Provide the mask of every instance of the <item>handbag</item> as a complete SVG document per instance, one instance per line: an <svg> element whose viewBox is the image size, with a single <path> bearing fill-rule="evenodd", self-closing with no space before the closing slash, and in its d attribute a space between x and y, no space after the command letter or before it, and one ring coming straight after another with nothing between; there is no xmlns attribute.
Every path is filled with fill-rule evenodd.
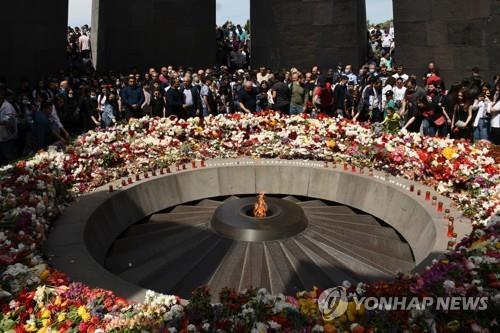
<svg viewBox="0 0 500 333"><path fill-rule="evenodd" d="M441 126L445 124L446 120L445 116L443 115L441 115L441 116L434 120L434 124L437 126Z"/></svg>

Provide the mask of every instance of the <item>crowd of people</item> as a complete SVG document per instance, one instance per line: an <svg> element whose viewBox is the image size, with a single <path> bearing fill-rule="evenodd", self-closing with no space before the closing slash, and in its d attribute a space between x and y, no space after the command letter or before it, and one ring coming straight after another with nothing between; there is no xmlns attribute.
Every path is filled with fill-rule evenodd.
<svg viewBox="0 0 500 333"><path fill-rule="evenodd" d="M93 67L91 42L90 38L91 30L87 24L81 27L68 27L67 36L67 42L66 51L68 64L68 68L70 71L87 72L91 71Z"/></svg>
<svg viewBox="0 0 500 333"><path fill-rule="evenodd" d="M244 28L240 25L235 25L230 21L228 21L221 26L216 28L216 62L218 66L226 66L231 70L249 68L250 64L250 33L248 30L248 23Z"/></svg>
<svg viewBox="0 0 500 333"><path fill-rule="evenodd" d="M87 130L112 126L117 122L145 116L186 118L240 112L250 113L273 109L292 116L305 113L312 117L323 114L334 117L342 117L369 124L377 131L398 132L404 130L431 136L448 136L473 140L488 140L496 144L500 144L500 82L498 74L490 80L482 76L476 67L469 77L446 88L440 76L437 64L431 62L421 77L406 72L402 64L394 65L385 61L382 55L380 62L369 56L367 63L356 70L349 64L323 70L317 66L303 72L296 69L273 71L267 68L251 69L231 61L212 68L200 69L166 66L159 69L151 68L145 73L131 73L127 75L89 71L70 71L57 76L40 80L33 86L23 81L18 89L10 89L5 82L0 82L0 165L37 151L57 142L64 143L74 136ZM70 29L69 35L77 51L76 61L90 59L89 28ZM246 31L229 23L219 32L233 44L233 50L244 47L248 41ZM384 50L384 33L377 33L376 28L372 34L378 49ZM392 54L393 43L385 54Z"/></svg>
<svg viewBox="0 0 500 333"><path fill-rule="evenodd" d="M368 52L367 56L368 60L367 63L374 63L380 66L385 65L389 71L393 71L393 56L395 52L395 34L393 26L391 22L390 26L383 28L379 25L376 25L368 29Z"/></svg>

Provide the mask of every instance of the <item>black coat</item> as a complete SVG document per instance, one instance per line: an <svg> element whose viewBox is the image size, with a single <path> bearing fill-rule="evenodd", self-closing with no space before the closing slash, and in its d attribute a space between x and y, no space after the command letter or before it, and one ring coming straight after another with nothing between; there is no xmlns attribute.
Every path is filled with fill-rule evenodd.
<svg viewBox="0 0 500 333"><path fill-rule="evenodd" d="M184 95L184 91L185 89L189 89L191 91L193 102L193 109L196 110L201 110L201 103L200 92L198 88L192 85L188 87L182 87L178 90L181 92L183 99L183 100L185 104Z"/></svg>
<svg viewBox="0 0 500 333"><path fill-rule="evenodd" d="M182 114L184 101L184 96L180 89L176 89L171 87L167 92L166 95L167 111L168 115L174 115L178 117Z"/></svg>

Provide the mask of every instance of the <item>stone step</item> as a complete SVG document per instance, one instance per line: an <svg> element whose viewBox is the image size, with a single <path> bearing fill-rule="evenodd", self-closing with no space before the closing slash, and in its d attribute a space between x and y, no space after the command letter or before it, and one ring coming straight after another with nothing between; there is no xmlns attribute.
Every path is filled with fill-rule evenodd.
<svg viewBox="0 0 500 333"><path fill-rule="evenodd" d="M410 272L414 267L413 263L382 254L378 252L369 250L351 243L347 243L327 236L325 234L312 231L308 235L327 246L331 247L366 264L376 268L381 271L394 276L399 272Z"/></svg>
<svg viewBox="0 0 500 333"><path fill-rule="evenodd" d="M249 287L258 288L266 288L269 292L271 289L269 271L265 254L264 243L260 243L250 242L248 245L243 262L243 268L242 268L240 284L238 289L243 290Z"/></svg>
<svg viewBox="0 0 500 333"><path fill-rule="evenodd" d="M189 213L185 212L183 213L174 213L156 214L154 221L161 222L169 221L169 222L182 224L193 225L205 222L210 220L213 215L213 212L193 213Z"/></svg>
<svg viewBox="0 0 500 333"><path fill-rule="evenodd" d="M341 285L343 281L349 281L352 283L357 283L361 279L351 269L350 265L345 265L339 258L332 256L324 249L319 246L317 242L312 241L303 235L299 235L294 238L294 240L297 244L308 256L329 278L335 286Z"/></svg>
<svg viewBox="0 0 500 333"><path fill-rule="evenodd" d="M207 240L213 241L214 237L214 234L210 232L205 232L197 235L195 234L187 238L183 238L184 243L175 242L166 247L165 251L158 253L147 260L142 261L135 265L126 269L119 274L120 277L135 284L142 284L144 279L148 277L150 273L156 271L159 267L163 267L168 263L178 258L180 258L187 252L196 249L200 246L205 245ZM175 270L175 265L170 268Z"/></svg>
<svg viewBox="0 0 500 333"><path fill-rule="evenodd" d="M205 199L196 204L196 207L215 208L216 208L220 206L223 202L209 199Z"/></svg>
<svg viewBox="0 0 500 333"><path fill-rule="evenodd" d="M187 205L179 205L181 206L177 206L170 212L172 213L191 212L202 212L200 213L207 212L213 212L216 207L202 207Z"/></svg>
<svg viewBox="0 0 500 333"><path fill-rule="evenodd" d="M307 201L303 201L296 203L300 206L303 207L328 207L323 201L319 200L311 200Z"/></svg>
<svg viewBox="0 0 500 333"><path fill-rule="evenodd" d="M349 214L353 215L357 214L350 208L345 206L302 206L303 210L307 215L310 211L314 211L316 213L341 214Z"/></svg>
<svg viewBox="0 0 500 333"><path fill-rule="evenodd" d="M293 196L287 196L282 199L286 200L296 203L300 202L300 200Z"/></svg>
<svg viewBox="0 0 500 333"><path fill-rule="evenodd" d="M411 249L407 243L401 241L397 241L391 238L390 239L362 233L352 232L340 232L317 226L310 226L311 230L328 236L334 239L352 244L357 244L367 249L410 262L413 262L413 257Z"/></svg>
<svg viewBox="0 0 500 333"><path fill-rule="evenodd" d="M225 287L241 291L240 286L242 274L247 252L249 247L249 243L243 242L234 242L231 247L225 255L220 264L208 283L209 288L212 291L213 301L219 301L218 293Z"/></svg>
<svg viewBox="0 0 500 333"><path fill-rule="evenodd" d="M175 227L181 227L177 224L166 221L167 222L158 222L152 223L136 224L129 227L126 232L122 234L118 240L130 237L134 237L139 236L152 232L156 232Z"/></svg>
<svg viewBox="0 0 500 333"><path fill-rule="evenodd" d="M295 239L291 238L280 242L281 249L293 268L294 272L300 281L300 285L298 285L293 289L306 290L311 290L315 287L323 289L329 288L335 285L335 280L330 278L320 267L319 265L315 264L315 260L308 254L311 252L306 252L297 242Z"/></svg>
<svg viewBox="0 0 500 333"><path fill-rule="evenodd" d="M277 242L273 247L272 242L264 243L264 257L266 268L265 272L268 274L269 286L269 291L275 295L281 293L292 294L287 291L291 288L288 288L289 279L288 281L287 277L290 276L289 268L286 267L286 262L283 262L283 257L276 254L275 248L280 245ZM281 268L284 272L279 272ZM296 284L294 281L292 284Z"/></svg>
<svg viewBox="0 0 500 333"><path fill-rule="evenodd" d="M303 237L326 253L328 257L324 257L329 261L333 261L337 265L348 271L349 275L353 275L360 281L388 280L393 278L392 272L372 265L354 255L345 252L344 249L338 249L334 242L330 242L319 235L311 233L312 234L303 235Z"/></svg>
<svg viewBox="0 0 500 333"><path fill-rule="evenodd" d="M230 246L232 241L218 236L214 234L196 247L182 253L182 255L177 255L149 274L142 280L141 285L153 290L168 294L174 294L184 298L190 298L192 290L207 283Z"/></svg>
<svg viewBox="0 0 500 333"><path fill-rule="evenodd" d="M205 253L199 255L203 257L196 265L195 264L179 282L171 287L169 285L165 287L168 288L170 294L180 295L185 298L189 298L193 290L200 286L209 284L209 282L216 273L218 268L226 255L231 252L232 245L236 242L223 238L221 238L216 241L216 245ZM211 289L211 292L218 295L222 288L218 290ZM235 283L240 282L237 277L234 282ZM239 276L241 273L241 267L239 270Z"/></svg>
<svg viewBox="0 0 500 333"><path fill-rule="evenodd" d="M185 242L194 237L198 237L204 234L213 234L213 232L203 227L196 228L189 226L181 226L178 228L165 230L140 236L121 239L115 242L108 255L105 265L109 270L115 273L120 273L128 268L130 263L137 265L146 261L154 256L174 250L177 247L181 247L185 246Z"/></svg>
<svg viewBox="0 0 500 333"><path fill-rule="evenodd" d="M187 211L185 212L167 213L155 214L150 217L149 222L152 223L161 223L167 221L171 221L170 217L174 219L177 218L191 218L198 217L205 218L209 216L213 215L213 212L205 211L207 212L200 212L194 211L189 212Z"/></svg>
<svg viewBox="0 0 500 333"><path fill-rule="evenodd" d="M392 239L396 241L401 241L398 235L393 229L386 227L370 225L359 223L337 220L332 217L325 218L327 217L309 216L309 225L314 226L314 225L325 228L335 231L340 232L347 232L352 231L361 232L370 235L378 236L383 238Z"/></svg>
<svg viewBox="0 0 500 333"><path fill-rule="evenodd" d="M357 214L336 214L326 213L322 211L316 212L313 210L308 210L306 215L312 215L319 218L331 218L340 221L358 223L376 226L380 226L376 219L369 215Z"/></svg>

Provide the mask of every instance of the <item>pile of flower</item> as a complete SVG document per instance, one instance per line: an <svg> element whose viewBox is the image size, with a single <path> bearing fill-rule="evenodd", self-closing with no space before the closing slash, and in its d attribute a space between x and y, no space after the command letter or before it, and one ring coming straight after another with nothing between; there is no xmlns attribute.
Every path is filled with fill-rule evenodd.
<svg viewBox="0 0 500 333"><path fill-rule="evenodd" d="M425 332L495 332L495 319L500 309L500 222L497 215L500 205L500 148L483 143L472 145L464 141L423 137L409 133L394 135L373 133L370 129L349 121L328 118L308 119L302 116L284 117L274 112L256 115L233 115L209 117L204 120L141 119L103 131L93 131L81 136L63 152L52 148L29 159L0 169L0 303L2 307L0 332L135 332L145 331L190 332L348 332ZM408 311L369 311L354 309L351 302L345 315L330 322L325 322L318 312L316 299L321 291L316 290L286 297L282 295L272 296L264 290L252 290L239 294L230 290L222 291L219 304L211 304L209 291L203 288L196 290L187 305L175 297L149 293L143 304L130 304L106 291L89 288L77 283L69 283L63 274L52 269L44 262L40 249L49 231L50 224L74 197L122 177L197 159L234 158L241 156L260 158L306 159L353 163L360 167L375 168L431 186L454 202L474 224L474 231L443 259L434 263L422 275L400 276L392 283L374 283L352 286L344 282L350 292L366 296L397 295L436 296L451 295L484 296L489 297L488 310L480 312Z"/></svg>

